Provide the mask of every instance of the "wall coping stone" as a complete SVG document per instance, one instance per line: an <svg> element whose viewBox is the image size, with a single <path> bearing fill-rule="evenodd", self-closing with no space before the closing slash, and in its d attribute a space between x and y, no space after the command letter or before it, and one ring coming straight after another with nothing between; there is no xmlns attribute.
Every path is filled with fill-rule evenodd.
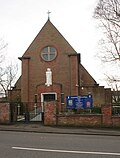
<svg viewBox="0 0 120 158"><path fill-rule="evenodd" d="M91 117L96 116L98 117L103 115L101 114L57 114L58 117L81 117L79 116L84 117L89 117L87 116Z"/></svg>
<svg viewBox="0 0 120 158"><path fill-rule="evenodd" d="M112 118L120 118L120 115L115 115L117 116L112 116Z"/></svg>

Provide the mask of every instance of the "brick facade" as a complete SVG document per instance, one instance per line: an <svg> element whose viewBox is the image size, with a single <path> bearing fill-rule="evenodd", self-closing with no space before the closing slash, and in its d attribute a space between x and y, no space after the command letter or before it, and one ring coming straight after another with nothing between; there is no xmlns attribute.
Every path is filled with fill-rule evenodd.
<svg viewBox="0 0 120 158"><path fill-rule="evenodd" d="M21 60L22 69L22 73L20 79L19 96L21 100L21 102L34 102L35 98L36 95L38 100L36 101L41 102L45 100L41 100L41 95L46 93L48 94L55 93L57 97L55 99L58 101L59 105L59 109L61 105L61 99L62 100L63 100L63 98L61 98L61 93L64 100L62 103L66 104L66 96L69 96L88 95L90 92L93 96L93 104L97 106L99 106L106 103L106 91L103 87L99 86L93 78L87 71L83 66L81 63L80 54L78 54L61 34L51 22L48 18L48 20L35 38L22 57L18 58ZM48 47L48 46L53 47L57 50L57 55L55 59L51 61L44 61L41 55L43 48ZM53 84L49 86L45 85L46 79L46 72L48 68L50 68L52 72L52 82ZM10 95L9 100L14 100L15 98L15 93L14 93L17 88L17 86L12 90ZM111 98L110 94L109 92L107 98Z"/></svg>

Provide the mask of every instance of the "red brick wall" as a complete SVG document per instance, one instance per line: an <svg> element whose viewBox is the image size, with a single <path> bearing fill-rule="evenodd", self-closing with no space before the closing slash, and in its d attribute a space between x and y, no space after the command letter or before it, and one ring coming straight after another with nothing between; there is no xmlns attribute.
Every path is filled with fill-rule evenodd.
<svg viewBox="0 0 120 158"><path fill-rule="evenodd" d="M10 122L10 108L9 110L10 106L9 103L0 103L0 123L5 124L11 123Z"/></svg>
<svg viewBox="0 0 120 158"><path fill-rule="evenodd" d="M69 87L70 85L70 95L73 96L77 96L78 94L78 88L79 84L78 79L78 63L79 65L77 55L70 55L70 74L71 72L70 77L70 82L71 80Z"/></svg>
<svg viewBox="0 0 120 158"><path fill-rule="evenodd" d="M90 115L84 114L71 114L73 115L65 114L56 114L56 103L54 102L47 102L45 106L45 113L44 117L45 121L44 124L47 125L55 125L70 126L74 126L95 127L116 127L114 126L120 127L120 117L112 117L112 109L111 105L102 106L102 114L95 114L97 115L89 114Z"/></svg>
<svg viewBox="0 0 120 158"><path fill-rule="evenodd" d="M101 126L101 120L102 116L100 115L80 115L76 114L74 115L70 115L66 116L64 115L60 115L56 116L58 117L58 123L57 121L58 125L75 126L87 126L94 127Z"/></svg>
<svg viewBox="0 0 120 158"><path fill-rule="evenodd" d="M45 107L44 118L44 125L56 125L56 106L55 102L45 102L45 105L44 109Z"/></svg>
<svg viewBox="0 0 120 158"><path fill-rule="evenodd" d="M8 93L8 101L11 102L16 102L21 101L21 90L19 89L12 89L14 90L9 90Z"/></svg>
<svg viewBox="0 0 120 158"><path fill-rule="evenodd" d="M38 34L35 39L27 50L23 56L23 58L25 58L30 57L29 62L29 74L28 73L28 66L27 59L21 59L23 60L22 71L22 82L21 84L22 102L29 100L31 102L33 102L34 98L34 94L36 94L36 86L40 85L41 84L45 84L45 75L47 68L50 68L52 72L53 78L53 83L57 83L62 85L62 92L66 95L64 96L70 95L70 81L71 77L70 70L70 63L72 63L72 74L75 75L74 78L72 75L72 81L75 82L71 85L73 90L72 94L76 95L76 89L75 85L77 81L76 79L76 74L75 74L77 70L76 67L77 62L76 61L77 56L72 56L74 57L70 59L69 55L76 54L78 54L76 52L65 39L54 26L50 21L47 21L47 22L42 29ZM57 50L57 56L54 61L48 62L44 61L41 57L41 50L47 46L51 46L56 48ZM28 75L29 75L29 86L28 85L27 79Z"/></svg>
<svg viewBox="0 0 120 158"><path fill-rule="evenodd" d="M57 103L57 107L60 111L61 109L61 97L62 89L62 85L58 84L54 84L54 82L51 86L47 86L43 84L38 86L37 87L36 93L38 94L38 102L41 102L41 94L44 93L52 93L50 92L55 93L57 94L57 101L56 99Z"/></svg>
<svg viewBox="0 0 120 158"><path fill-rule="evenodd" d="M82 65L80 65L80 60L78 60L78 55L77 53L67 41L60 33L50 21L48 20L36 37L30 45L26 51L21 59L22 61L22 67L21 88L21 101L24 102L33 102L34 100L34 96L36 93L36 87L39 85L44 84L45 86L45 75L47 68L50 68L52 72L53 83L61 84L62 86L62 90L61 90L65 97L68 96L72 95L76 96L80 94L80 93L84 95L88 94L88 92L92 92L93 98L95 104L93 104L98 106L102 104L105 104L105 96L104 87L100 88L99 87L93 88L96 82L92 77ZM55 60L48 62L44 61L41 57L41 50L47 46L55 47L57 51L57 55L55 59ZM84 86L84 90L80 90L80 86ZM91 87L89 86L93 86L91 90ZM87 89L85 86L88 86Z"/></svg>
<svg viewBox="0 0 120 158"><path fill-rule="evenodd" d="M112 123L113 127L120 127L120 116L112 116Z"/></svg>
<svg viewBox="0 0 120 158"><path fill-rule="evenodd" d="M103 107L102 105L102 116L103 114L102 121L102 126L112 126L112 106L108 105L104 105Z"/></svg>
<svg viewBox="0 0 120 158"><path fill-rule="evenodd" d="M29 87L30 89L29 80L29 60L31 59L27 58L22 58L22 70L21 85L21 98L22 102L29 102Z"/></svg>

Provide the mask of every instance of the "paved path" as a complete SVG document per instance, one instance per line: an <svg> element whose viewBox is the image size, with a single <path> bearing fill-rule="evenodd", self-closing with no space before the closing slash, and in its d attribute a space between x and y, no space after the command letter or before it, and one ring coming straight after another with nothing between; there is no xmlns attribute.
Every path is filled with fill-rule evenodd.
<svg viewBox="0 0 120 158"><path fill-rule="evenodd" d="M102 128L89 128L75 127L77 128L73 127L68 127L52 126L54 127L48 126L43 126L43 125L38 123L34 124L30 123L32 124L28 124L22 123L24 124L20 124L6 125L0 125L0 131L12 131L29 132L45 133L49 133L66 134L72 134L89 135L106 135L111 136L109 135L114 136L120 136L120 129Z"/></svg>

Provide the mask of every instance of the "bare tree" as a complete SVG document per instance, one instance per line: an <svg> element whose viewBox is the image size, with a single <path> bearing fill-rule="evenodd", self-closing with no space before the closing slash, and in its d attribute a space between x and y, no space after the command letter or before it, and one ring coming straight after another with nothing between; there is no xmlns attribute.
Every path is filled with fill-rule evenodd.
<svg viewBox="0 0 120 158"><path fill-rule="evenodd" d="M0 83L2 83L2 79L4 75L3 68L3 62L5 58L5 56L4 52L6 51L7 43L6 44L2 38L0 38ZM3 89L0 85L0 94L3 93Z"/></svg>
<svg viewBox="0 0 120 158"><path fill-rule="evenodd" d="M5 52L8 44L4 42L4 41L1 37L0 42L0 63L2 63L5 58Z"/></svg>
<svg viewBox="0 0 120 158"><path fill-rule="evenodd" d="M6 99L8 95L8 90L11 90L12 85L15 81L17 73L18 68L17 64L11 64L9 65L8 65L4 68L0 70L2 70L1 73L2 71L0 78L0 83L1 91L3 91L5 95Z"/></svg>
<svg viewBox="0 0 120 158"><path fill-rule="evenodd" d="M104 36L100 43L101 47L101 49L99 53L99 57L101 58L102 62L107 63L112 63L112 68L114 64L118 66L120 64L119 60L120 62L120 0L99 0L99 1L95 9L94 13L94 17L99 20L100 24L100 28L101 27L104 34ZM115 81L115 78L111 76L109 79L110 83ZM118 80L117 78L116 81ZM116 67L115 68L116 70Z"/></svg>
<svg viewBox="0 0 120 158"><path fill-rule="evenodd" d="M3 39L0 39L0 93L4 93L5 97L7 98L9 88L10 90L13 82L14 84L14 82L16 78L18 67L16 63L14 64L10 63L9 65L8 62L9 64L8 60L6 64L5 58L6 54L6 49L8 44L3 41Z"/></svg>
<svg viewBox="0 0 120 158"><path fill-rule="evenodd" d="M112 76L104 75L107 77L105 79L108 84L112 89L113 91L117 90L115 91L119 91L120 87L119 82L120 82L120 78L119 80L118 76L114 76L110 75Z"/></svg>
<svg viewBox="0 0 120 158"><path fill-rule="evenodd" d="M106 62L110 62L120 60L120 1L118 0L99 0L99 2L96 8L95 7L94 17L100 20L102 29L103 29L105 35L103 41L102 39L102 44L104 45L103 49L105 54L102 57L102 59Z"/></svg>

